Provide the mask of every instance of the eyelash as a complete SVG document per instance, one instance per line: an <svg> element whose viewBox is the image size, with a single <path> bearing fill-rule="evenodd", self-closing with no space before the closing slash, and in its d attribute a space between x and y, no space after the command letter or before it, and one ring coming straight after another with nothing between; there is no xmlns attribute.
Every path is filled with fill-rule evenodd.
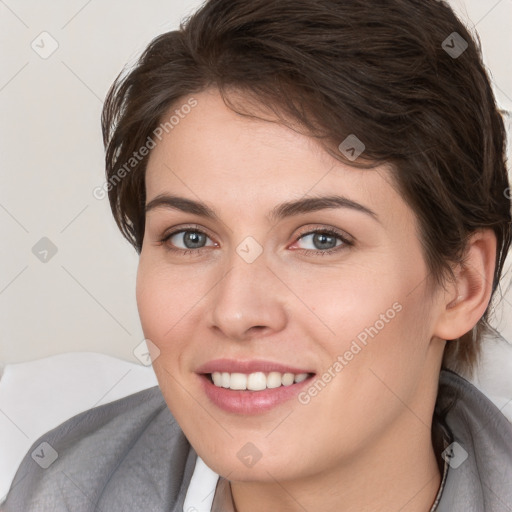
<svg viewBox="0 0 512 512"><path fill-rule="evenodd" d="M331 228L319 228L317 229L311 229L299 234L293 243L295 243L304 237L314 234L322 234L338 238L342 243L342 244L333 248L324 250L300 249L293 249L299 251L304 255L323 256L332 254L354 245L354 242L350 240L340 232ZM182 249L170 246L168 242L170 238L177 234L187 232L192 232L202 234L209 238L211 238L207 233L198 227L194 226L186 226L166 234L160 241L161 245L166 245L167 250L186 256L197 256L201 255L204 249L208 249L210 247L203 247L195 249Z"/></svg>

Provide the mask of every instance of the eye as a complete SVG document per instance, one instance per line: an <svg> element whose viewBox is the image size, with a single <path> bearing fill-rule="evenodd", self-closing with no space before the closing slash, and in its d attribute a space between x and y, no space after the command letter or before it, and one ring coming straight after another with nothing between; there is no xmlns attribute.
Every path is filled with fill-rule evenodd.
<svg viewBox="0 0 512 512"><path fill-rule="evenodd" d="M322 250L331 249L342 244L341 240L337 237L330 234L316 232L318 233L313 233L302 236L298 241L302 241L302 248L310 250Z"/></svg>
<svg viewBox="0 0 512 512"><path fill-rule="evenodd" d="M349 246L353 245L353 243L340 233L331 229L325 229L325 228L306 232L308 233L301 234L297 240L290 248L293 249L300 249L307 253L319 253L323 254L337 251Z"/></svg>
<svg viewBox="0 0 512 512"><path fill-rule="evenodd" d="M189 250L200 249L209 246L217 246L203 231L188 229L190 230L184 230L176 231L167 235L167 236L161 241L170 245L172 249L183 250Z"/></svg>

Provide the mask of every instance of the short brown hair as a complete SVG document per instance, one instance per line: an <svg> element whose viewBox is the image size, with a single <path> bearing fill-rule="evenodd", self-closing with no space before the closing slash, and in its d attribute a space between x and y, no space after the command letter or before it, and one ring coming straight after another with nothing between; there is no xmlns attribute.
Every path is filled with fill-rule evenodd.
<svg viewBox="0 0 512 512"><path fill-rule="evenodd" d="M479 46L445 2L424 0L209 0L177 29L153 39L132 71L116 79L105 101L102 120L110 203L116 222L125 236L140 253L144 234L145 212L145 170L148 157L141 158L113 184L119 170L146 143L177 101L211 87L217 87L229 107L242 114L229 100L228 92L237 90L272 108L282 122L290 118L319 140L330 154L354 167L390 164L401 193L418 218L426 263L435 282L442 283L452 264L462 262L468 237L478 229L493 228L498 246L492 294L497 288L511 239L510 195L505 159L505 130L481 56ZM488 325L489 306L484 316L473 330L447 345L444 363L457 371L469 373L477 359L481 333ZM339 144L353 133L365 144L364 161L351 162L338 149Z"/></svg>

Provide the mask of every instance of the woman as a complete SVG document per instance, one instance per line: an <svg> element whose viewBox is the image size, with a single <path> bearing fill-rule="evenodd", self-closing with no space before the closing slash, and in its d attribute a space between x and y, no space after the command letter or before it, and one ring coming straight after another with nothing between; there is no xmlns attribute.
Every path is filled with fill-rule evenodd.
<svg viewBox="0 0 512 512"><path fill-rule="evenodd" d="M22 462L4 510L289 511L498 511L512 509L512 427L498 409L460 375L471 375L487 324L490 300L497 287L510 243L510 204L504 154L504 127L474 40L444 3L431 0L280 0L210 0L178 30L156 37L131 72L118 78L106 99L103 116L109 198L117 225L140 254L137 288L139 312L159 386L78 415L42 437L59 455L46 470L36 466L29 455Z"/></svg>

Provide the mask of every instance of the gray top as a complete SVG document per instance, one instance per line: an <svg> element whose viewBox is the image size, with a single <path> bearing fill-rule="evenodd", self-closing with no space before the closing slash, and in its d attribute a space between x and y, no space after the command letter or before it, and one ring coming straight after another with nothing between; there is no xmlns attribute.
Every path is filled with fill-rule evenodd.
<svg viewBox="0 0 512 512"><path fill-rule="evenodd" d="M197 456L169 411L159 388L155 386L116 401L81 413L40 437L32 446L20 465L2 509L6 512L121 512L134 511L157 512L183 512L183 504L194 468ZM435 446L448 447L444 459L449 462L435 512L512 512L512 426L496 407L469 382L452 372L443 369L441 373L434 433L442 438L434 442Z"/></svg>

